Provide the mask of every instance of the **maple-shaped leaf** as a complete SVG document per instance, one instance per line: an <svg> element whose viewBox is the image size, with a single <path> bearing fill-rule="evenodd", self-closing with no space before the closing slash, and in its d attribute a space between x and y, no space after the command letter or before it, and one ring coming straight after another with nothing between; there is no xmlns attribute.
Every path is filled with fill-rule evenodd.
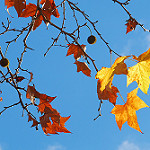
<svg viewBox="0 0 150 150"><path fill-rule="evenodd" d="M50 21L52 13L53 14L57 14L55 15L58 19L59 15L57 8L56 10L56 6L54 2L55 1L49 0L44 0L46 1L42 1L42 8L38 9L37 10L37 6L35 4L29 3L26 7L24 11L22 12L21 17L27 17L31 16L31 17L35 16L36 12L37 12L36 18L34 23L33 30L35 30L42 22L43 20L46 25L50 24L49 23L48 21Z"/></svg>
<svg viewBox="0 0 150 150"><path fill-rule="evenodd" d="M83 50L85 51L86 50L86 45L84 45L82 44L81 47L79 45L75 45L75 44L68 44L69 45L69 49L68 48L67 55L66 56L69 56L69 55L74 54L74 57L77 60L82 57L81 56L84 56L84 53ZM81 48L82 47L82 49ZM82 50L82 49L84 49Z"/></svg>
<svg viewBox="0 0 150 150"><path fill-rule="evenodd" d="M121 129L123 124L127 121L127 124L131 127L137 130L142 133L142 131L140 129L139 125L137 121L137 118L136 111L140 109L145 107L149 107L144 101L140 99L137 95L138 88L134 90L129 93L128 92L127 101L124 105L114 105L116 106L112 109L111 113L114 114L115 114L115 118L118 126L121 131Z"/></svg>
<svg viewBox="0 0 150 150"><path fill-rule="evenodd" d="M80 72L81 71L86 75L90 77L91 77L91 71L88 66L85 62L81 62L77 61L73 64L76 64L77 66L77 72Z"/></svg>
<svg viewBox="0 0 150 150"><path fill-rule="evenodd" d="M7 6L7 9L13 6L14 6L14 7L16 10L18 14L18 17L20 17L23 10L24 9L26 8L26 0L5 0L5 6Z"/></svg>
<svg viewBox="0 0 150 150"><path fill-rule="evenodd" d="M133 55L133 59L137 60L138 62L137 64L131 67L129 67L127 78L127 87L130 84L134 81L138 82L137 83L139 88L140 88L146 95L149 87L150 81L149 76L150 78L150 49L146 52L145 52L138 57L134 56Z"/></svg>
<svg viewBox="0 0 150 150"><path fill-rule="evenodd" d="M113 65L112 64L111 68L101 67L103 68L99 71L97 73L95 77L95 78L100 80L101 84L100 91L102 92L105 88L107 86L111 88L112 83L114 75L116 74L118 75L123 74L127 75L128 73L127 67L125 63L124 64L124 60L128 58L130 56L125 56L121 57L118 57L115 61Z"/></svg>
<svg viewBox="0 0 150 150"><path fill-rule="evenodd" d="M116 100L118 96L117 97L117 93L119 93L119 91L117 87L113 86L111 86L111 89L108 85L103 91L100 90L101 86L101 84L100 80L98 80L97 85L97 90L98 98L101 100L109 100L109 102L111 102L114 106L116 104Z"/></svg>
<svg viewBox="0 0 150 150"><path fill-rule="evenodd" d="M60 16L57 8L56 7L54 0L41 0L40 4L42 4L43 6L44 2L46 7L44 8L48 7L48 8L50 12L51 14L52 12L52 16L53 15L57 18L61 17ZM51 9L49 9L49 4L51 7Z"/></svg>
<svg viewBox="0 0 150 150"><path fill-rule="evenodd" d="M58 134L58 132L70 133L72 133L65 128L65 123L70 117L71 116L67 117L61 117L60 115L60 122L58 123L54 121L53 122L52 124L49 118L49 115L48 114L44 114L44 115L40 117L40 119L41 125L43 130L46 135L53 134Z"/></svg>
<svg viewBox="0 0 150 150"><path fill-rule="evenodd" d="M46 135L51 134L58 134L58 132L70 133L72 133L65 128L65 123L70 117L71 116L67 117L61 117L59 113L58 114L57 110L52 108L50 104L47 103L47 105L44 110L44 115L40 117L40 123L44 132ZM52 124L51 122L52 120Z"/></svg>
<svg viewBox="0 0 150 150"><path fill-rule="evenodd" d="M30 99L33 104L35 104L35 98L36 98L40 97L40 93L36 91L35 87L33 86L29 86L29 84L27 90L26 94L26 98Z"/></svg>
<svg viewBox="0 0 150 150"><path fill-rule="evenodd" d="M34 119L29 113L28 115L28 122L31 121L33 121L33 123L31 127L34 127L35 126L37 130L39 128L37 127L39 123L36 119Z"/></svg>
<svg viewBox="0 0 150 150"><path fill-rule="evenodd" d="M126 21L128 22L124 25L127 25L127 29L126 34L131 31L134 30L135 30L136 26L137 24L138 26L138 23L135 19L131 18L130 19Z"/></svg>
<svg viewBox="0 0 150 150"><path fill-rule="evenodd" d="M53 122L53 124L52 125L56 132L57 131L58 132L71 133L70 131L65 128L65 122L72 116L66 117L61 117L60 115L60 123L58 124L57 122Z"/></svg>

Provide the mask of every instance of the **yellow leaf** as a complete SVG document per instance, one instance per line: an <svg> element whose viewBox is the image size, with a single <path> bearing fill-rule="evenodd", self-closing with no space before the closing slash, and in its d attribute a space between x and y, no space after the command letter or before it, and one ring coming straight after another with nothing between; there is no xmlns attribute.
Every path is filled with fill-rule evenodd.
<svg viewBox="0 0 150 150"><path fill-rule="evenodd" d="M123 124L127 121L128 125L133 128L137 130L142 133L142 131L140 129L139 125L137 121L136 111L140 109L145 107L149 107L146 103L137 96L137 90L139 89L136 89L131 92L129 94L128 92L127 101L124 105L114 105L116 106L112 109L111 113L114 114L115 114L115 118L118 126L121 131L121 129Z"/></svg>
<svg viewBox="0 0 150 150"><path fill-rule="evenodd" d="M133 55L133 58L139 61L150 61L150 47L146 52L142 53L137 59L137 57Z"/></svg>
<svg viewBox="0 0 150 150"><path fill-rule="evenodd" d="M138 58L135 56L133 56L133 60L134 59L139 61L135 66L129 67L127 78L127 86L133 82L136 81L138 85L139 89L140 88L146 95L149 87L150 81L149 77L150 75L150 49L146 52L145 52L138 57Z"/></svg>
<svg viewBox="0 0 150 150"><path fill-rule="evenodd" d="M118 57L114 63L111 68L101 67L103 68L99 71L97 73L95 77L95 78L100 80L101 82L101 89L100 87L101 93L105 88L107 86L109 86L111 89L112 82L114 75L115 74L119 75L122 74L126 74L128 73L126 63L125 65L124 60L128 58L130 56L124 56L122 57Z"/></svg>
<svg viewBox="0 0 150 150"><path fill-rule="evenodd" d="M102 67L103 68L99 71L97 73L95 77L95 78L100 80L101 81L101 85L100 90L103 91L107 85L108 86L111 87L112 82L114 74L114 69L110 68Z"/></svg>

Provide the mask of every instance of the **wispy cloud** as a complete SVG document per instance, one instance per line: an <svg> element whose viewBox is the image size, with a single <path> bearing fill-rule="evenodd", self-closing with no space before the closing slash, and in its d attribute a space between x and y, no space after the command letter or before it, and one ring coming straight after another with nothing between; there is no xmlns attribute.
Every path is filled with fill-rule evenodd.
<svg viewBox="0 0 150 150"><path fill-rule="evenodd" d="M147 43L148 47L147 49L149 49L150 47L150 35L147 35L146 38Z"/></svg>
<svg viewBox="0 0 150 150"><path fill-rule="evenodd" d="M56 145L49 145L47 149L48 150L65 150L67 149L63 146L59 144L54 144ZM1 149L0 148L0 150L1 150Z"/></svg>
<svg viewBox="0 0 150 150"><path fill-rule="evenodd" d="M139 146L135 144L128 141L124 141L118 148L118 150L140 150Z"/></svg>

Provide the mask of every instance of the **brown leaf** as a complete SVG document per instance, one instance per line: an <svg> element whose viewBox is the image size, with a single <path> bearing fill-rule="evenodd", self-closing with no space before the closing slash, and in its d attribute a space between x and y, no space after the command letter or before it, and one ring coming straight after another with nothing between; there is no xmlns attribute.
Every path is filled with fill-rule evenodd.
<svg viewBox="0 0 150 150"><path fill-rule="evenodd" d="M37 120L33 118L29 113L28 115L28 122L31 121L33 121L33 123L31 127L37 126L36 127L37 129L38 124L39 124Z"/></svg>
<svg viewBox="0 0 150 150"><path fill-rule="evenodd" d="M134 30L135 30L136 26L137 24L138 26L138 22L134 19L130 18L130 19L126 21L128 22L124 25L127 25L127 29L126 34L131 31Z"/></svg>
<svg viewBox="0 0 150 150"><path fill-rule="evenodd" d="M57 18L61 17L60 16L57 8L56 7L54 0L41 0L40 4L44 4L45 2L44 9L45 9L49 10L49 14L50 13L56 17Z"/></svg>
<svg viewBox="0 0 150 150"><path fill-rule="evenodd" d="M101 91L100 88L101 90L101 84L100 80L98 80L97 85L97 90L98 98L101 100L109 100L109 102L111 102L114 106L116 104L116 100L118 96L117 97L117 93L119 93L119 89L118 91L117 87L113 86L111 88L108 86L104 89L106 90Z"/></svg>
<svg viewBox="0 0 150 150"><path fill-rule="evenodd" d="M31 71L30 74L30 79L28 84L32 81L33 77L33 73Z"/></svg>
<svg viewBox="0 0 150 150"><path fill-rule="evenodd" d="M20 82L25 79L23 76L17 76L13 79L16 79L17 82Z"/></svg>
<svg viewBox="0 0 150 150"><path fill-rule="evenodd" d="M25 10L21 13L21 17L25 17L26 18L31 16L31 17L35 15L37 8L38 7L34 4L30 3L27 5L26 6Z"/></svg>
<svg viewBox="0 0 150 150"><path fill-rule="evenodd" d="M86 75L90 77L91 77L91 71L88 66L85 62L81 62L77 61L73 64L76 64L77 66L77 72L80 72L81 71Z"/></svg>
<svg viewBox="0 0 150 150"><path fill-rule="evenodd" d="M5 0L5 4L7 7L7 9L13 6L14 6L14 7L16 10L18 14L18 17L20 17L23 10L24 9L26 8L26 0Z"/></svg>
<svg viewBox="0 0 150 150"><path fill-rule="evenodd" d="M35 98L36 98L40 97L40 93L36 91L36 90L33 86L29 86L29 84L27 90L26 94L26 98L30 99L33 104L35 104Z"/></svg>
<svg viewBox="0 0 150 150"><path fill-rule="evenodd" d="M84 50L81 49L79 45L72 44L68 44L69 46L69 48L66 56L68 56L72 54L74 54L74 57L77 61L80 57L81 59L81 56L84 56L84 54L83 50L85 51L86 48L85 45L81 45L81 46L83 49Z"/></svg>

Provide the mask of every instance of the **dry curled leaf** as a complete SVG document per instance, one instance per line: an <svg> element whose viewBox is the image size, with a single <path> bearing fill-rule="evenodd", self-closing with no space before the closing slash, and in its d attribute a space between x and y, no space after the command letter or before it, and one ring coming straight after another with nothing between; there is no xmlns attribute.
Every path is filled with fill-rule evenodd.
<svg viewBox="0 0 150 150"><path fill-rule="evenodd" d="M131 31L134 30L135 30L136 26L137 25L138 25L137 21L135 19L131 18L130 19L126 21L128 22L124 25L127 25L127 29L126 34Z"/></svg>

